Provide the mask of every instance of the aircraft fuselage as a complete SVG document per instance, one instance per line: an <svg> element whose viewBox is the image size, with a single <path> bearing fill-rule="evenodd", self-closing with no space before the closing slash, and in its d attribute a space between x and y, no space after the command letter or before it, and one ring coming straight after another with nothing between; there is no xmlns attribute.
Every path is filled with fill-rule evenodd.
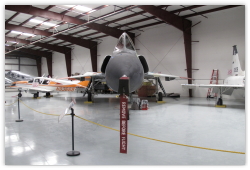
<svg viewBox="0 0 250 170"><path fill-rule="evenodd" d="M107 85L114 91L118 91L119 84L119 80L122 76L126 75L125 76L129 77L130 86L130 90L128 91L132 92L138 89L142 84L144 76L144 70L141 62L137 55L134 45L132 41L129 36L125 33L123 33L119 39L117 44L113 52L113 54L109 60L105 71Z"/></svg>
<svg viewBox="0 0 250 170"><path fill-rule="evenodd" d="M118 91L119 84L119 80L122 76L126 75L125 76L129 77L130 85L130 92L132 92L138 89L142 84L144 76L144 73L142 65L140 61L135 52L131 51L122 51L112 56L107 66L106 71L106 80L109 87L115 91Z"/></svg>

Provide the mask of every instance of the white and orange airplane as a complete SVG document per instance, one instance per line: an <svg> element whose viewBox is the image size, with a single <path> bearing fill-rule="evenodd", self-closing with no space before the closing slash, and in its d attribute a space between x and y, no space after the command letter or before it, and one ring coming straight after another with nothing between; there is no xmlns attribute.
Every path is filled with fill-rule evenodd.
<svg viewBox="0 0 250 170"><path fill-rule="evenodd" d="M28 81L17 81L12 84L11 88L17 88L24 91L28 92L34 95L34 99L35 98L39 97L39 92L46 93L46 97L48 97L50 96L50 92L68 92L81 91L85 91L85 89L88 85L90 81L90 77L86 77L84 81L76 80L78 79L69 78L65 78L57 79L42 77L37 77L32 80ZM66 79L68 80L63 80Z"/></svg>

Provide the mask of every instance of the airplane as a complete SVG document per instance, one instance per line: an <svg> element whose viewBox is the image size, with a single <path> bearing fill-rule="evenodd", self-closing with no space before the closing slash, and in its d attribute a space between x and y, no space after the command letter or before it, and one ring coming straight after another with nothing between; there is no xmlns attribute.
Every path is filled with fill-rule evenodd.
<svg viewBox="0 0 250 170"><path fill-rule="evenodd" d="M13 82L13 81L5 77L5 88L11 86L11 85Z"/></svg>
<svg viewBox="0 0 250 170"><path fill-rule="evenodd" d="M118 92L119 83L119 79L123 76L129 77L130 88L129 91L130 94L141 87L144 79L153 79L161 77L165 77L165 80L168 81L174 80L176 78L185 78L173 75L155 73L149 72L149 68L146 59L141 55L137 55L135 47L131 39L125 31L119 38L116 46L115 47L112 55L107 55L104 59L101 68L101 73L95 72L87 72L84 74L75 76L71 76L71 78L77 78L84 77L88 76L92 78L92 83L96 79L105 79L106 83L111 90ZM93 87L88 92L88 101L92 101ZM158 100L162 100L162 92L157 92L156 97L157 95Z"/></svg>
<svg viewBox="0 0 250 170"><path fill-rule="evenodd" d="M19 71L12 70L6 73L5 74L5 78L9 79L14 82L19 81L25 81L34 80L32 79L36 76L34 76L27 74L24 73Z"/></svg>
<svg viewBox="0 0 250 170"><path fill-rule="evenodd" d="M224 84L180 84L185 88L194 89L198 87L205 88L213 88L213 93L220 93L220 97L218 98L217 105L221 106L222 104L223 106L222 94L225 95L232 95L233 91L245 91L245 71L242 71L240 63L237 48L235 44L233 47L233 51L232 70L232 75L228 77L224 80Z"/></svg>
<svg viewBox="0 0 250 170"><path fill-rule="evenodd" d="M17 88L20 90L27 91L35 96L32 97L36 98L39 97L39 92L46 93L46 97L50 97L50 92L73 92L78 91L82 92L85 91L89 83L89 80L81 81L74 79L64 80L62 80L67 78L56 79L43 77L42 77L36 77L31 80L27 81L19 81L13 82L12 86L9 87L12 88Z"/></svg>

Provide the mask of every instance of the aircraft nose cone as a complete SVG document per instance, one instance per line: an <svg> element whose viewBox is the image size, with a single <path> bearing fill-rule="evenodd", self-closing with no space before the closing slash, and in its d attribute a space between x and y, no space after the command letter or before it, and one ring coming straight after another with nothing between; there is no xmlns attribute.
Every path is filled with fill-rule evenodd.
<svg viewBox="0 0 250 170"><path fill-rule="evenodd" d="M139 60L136 56L129 55L125 53L121 55L122 56L112 58L109 62L106 69L106 77L107 85L112 89L115 91L118 91L119 84L119 80L122 76L126 75L130 80L130 92L132 92L138 89L141 85L143 80L144 74L142 66Z"/></svg>

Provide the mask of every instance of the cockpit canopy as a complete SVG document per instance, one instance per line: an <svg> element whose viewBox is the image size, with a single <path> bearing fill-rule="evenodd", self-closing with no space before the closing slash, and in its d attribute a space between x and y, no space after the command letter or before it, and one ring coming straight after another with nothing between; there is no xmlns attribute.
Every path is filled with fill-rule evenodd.
<svg viewBox="0 0 250 170"><path fill-rule="evenodd" d="M136 51L133 43L131 39L128 35L127 33L123 33L120 37L116 46L115 45L114 53L122 51L130 51L128 50Z"/></svg>

